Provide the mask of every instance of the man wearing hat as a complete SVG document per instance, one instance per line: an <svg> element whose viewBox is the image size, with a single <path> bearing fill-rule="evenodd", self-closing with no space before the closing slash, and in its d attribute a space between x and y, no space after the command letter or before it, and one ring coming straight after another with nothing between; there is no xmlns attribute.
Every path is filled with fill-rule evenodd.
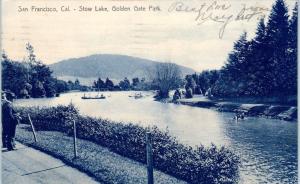
<svg viewBox="0 0 300 184"><path fill-rule="evenodd" d="M3 93L2 100L2 146L7 148L9 151L15 149L15 144L14 140L16 129L16 125L17 125L20 118L18 114L15 110L12 104L13 100L15 97L16 96L12 93Z"/></svg>

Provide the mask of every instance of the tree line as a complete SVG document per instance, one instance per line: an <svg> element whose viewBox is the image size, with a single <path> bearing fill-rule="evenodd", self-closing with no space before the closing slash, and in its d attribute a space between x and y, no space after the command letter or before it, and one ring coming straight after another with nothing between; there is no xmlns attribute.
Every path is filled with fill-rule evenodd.
<svg viewBox="0 0 300 184"><path fill-rule="evenodd" d="M140 79L139 77L133 77L131 81L126 77L117 84L113 84L115 83L110 79L108 77L104 80L103 80L99 77L98 79L93 82L92 88L97 91L119 91L138 90L152 90L156 89L154 84L152 83L154 82L146 81L146 79L144 77Z"/></svg>
<svg viewBox="0 0 300 184"><path fill-rule="evenodd" d="M7 92L11 92L15 94L18 98L27 98L34 97L32 98L51 97L58 96L60 93L65 92L72 90L86 91L90 91L94 90L99 91L116 91L139 90L160 90L160 83L164 83L160 79L156 78L147 82L145 78L141 78L135 77L131 81L126 77L117 84L107 77L105 81L100 78L96 79L91 86L87 86L80 84L80 82L77 78L74 82L70 80L66 82L67 81L56 79L58 78L53 77L52 72L48 66L42 63L42 61L38 60L34 52L33 46L29 43L26 43L26 49L28 56L22 61L13 61L7 56L5 52L2 53L2 58L1 62L2 66L2 90Z"/></svg>
<svg viewBox="0 0 300 184"><path fill-rule="evenodd" d="M42 63L42 61L38 60L35 55L33 46L29 42L26 45L26 50L28 54L27 58L20 62L9 59L5 52L2 53L2 58L1 62L2 66L2 90L5 91L14 93L18 98L27 98L34 97L32 98L48 97L52 97L56 96L60 93L65 92L71 90L85 90L86 86L81 86L78 80L74 82L70 81L66 82L62 80L57 79L52 76L52 72L48 66Z"/></svg>
<svg viewBox="0 0 300 184"><path fill-rule="evenodd" d="M290 18L284 0L277 0L273 6L266 24L264 19L260 20L257 27L255 37L248 41L247 34L245 31L234 44L233 50L229 55L225 65L218 71L204 71L198 75L197 74L186 76L187 87L192 89L194 93L205 93L209 88L209 92L216 97L278 97L283 99L289 96L297 94L297 25L298 15L297 2Z"/></svg>

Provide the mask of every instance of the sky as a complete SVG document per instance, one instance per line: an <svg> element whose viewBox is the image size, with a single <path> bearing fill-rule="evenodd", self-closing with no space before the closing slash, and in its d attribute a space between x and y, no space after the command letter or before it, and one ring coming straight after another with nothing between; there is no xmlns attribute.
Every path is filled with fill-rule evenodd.
<svg viewBox="0 0 300 184"><path fill-rule="evenodd" d="M25 1L11 0L3 0L2 5L2 28L1 33L2 48L11 59L22 60L27 56L25 46L28 42L32 44L38 59L48 65L65 59L82 57L94 54L121 54L165 62L172 62L192 68L199 72L206 69L220 69L226 61L228 54L233 49L233 44L245 30L249 39L253 37L259 19L263 16L267 17L274 0L220 0L216 1L212 0L137 0L106 0L102 1L92 0L29 0ZM41 7L56 8L58 12L41 12L31 11L32 6ZM130 7L132 11L113 11L113 7L121 6ZM93 12L79 12L80 6L91 7ZM294 8L295 0L287 0L286 2L290 11ZM108 12L93 11L95 7L107 7ZM135 6L142 6L148 11L133 11ZM248 20L237 20L237 16L246 18L253 13L257 13ZM224 25L224 20L229 20L223 32L220 36L220 31ZM61 6L69 7L71 11L61 12ZM159 6L160 11L152 9L148 6L155 7ZM211 20L209 15L215 20L219 17L218 22ZM28 8L28 11L19 11L22 9ZM199 11L201 16L197 18Z"/></svg>

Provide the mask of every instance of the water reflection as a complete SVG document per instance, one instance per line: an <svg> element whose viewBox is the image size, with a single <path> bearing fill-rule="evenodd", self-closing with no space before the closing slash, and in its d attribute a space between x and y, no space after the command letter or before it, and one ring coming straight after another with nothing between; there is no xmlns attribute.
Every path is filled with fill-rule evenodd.
<svg viewBox="0 0 300 184"><path fill-rule="evenodd" d="M152 92L144 92L147 97L139 99L129 98L135 92L105 92L103 94L110 97L104 100L82 100L83 93L77 93L63 94L60 98L46 99L22 100L15 101L17 105L28 106L54 106L58 104L65 104L74 103L79 109L81 114L86 115L105 118L117 121L130 122L145 126L150 126L155 125L162 129L167 129L182 142L193 146L199 144L208 145L212 143L219 145L226 145L232 149L241 156L242 160L241 177L241 183L297 183L297 124L278 120L270 119L249 117L244 120L237 122L232 119L233 113L221 113L213 110L172 104L165 104L153 101ZM91 93L92 96L98 93Z"/></svg>

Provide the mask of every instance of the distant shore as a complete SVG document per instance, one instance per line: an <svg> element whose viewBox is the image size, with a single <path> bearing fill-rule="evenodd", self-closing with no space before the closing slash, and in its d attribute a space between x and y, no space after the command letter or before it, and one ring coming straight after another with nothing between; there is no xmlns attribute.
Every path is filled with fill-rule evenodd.
<svg viewBox="0 0 300 184"><path fill-rule="evenodd" d="M250 116L265 117L284 120L289 121L297 121L297 106L281 105L266 104L258 103L254 104L246 103L242 103L227 101L216 101L210 100L204 97L195 97L197 98L187 99L180 99L175 103L196 107L207 108L214 109L221 112L243 112L246 116Z"/></svg>

